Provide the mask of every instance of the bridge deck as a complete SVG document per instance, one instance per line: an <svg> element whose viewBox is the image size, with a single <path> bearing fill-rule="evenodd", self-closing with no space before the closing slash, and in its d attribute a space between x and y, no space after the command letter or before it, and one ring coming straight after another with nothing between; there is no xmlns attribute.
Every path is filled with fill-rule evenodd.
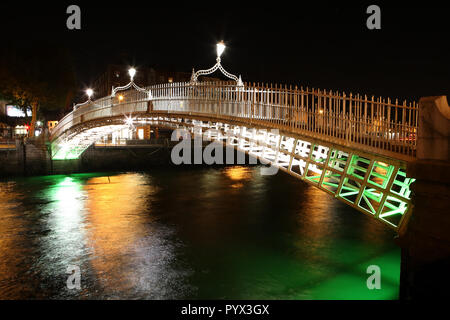
<svg viewBox="0 0 450 320"><path fill-rule="evenodd" d="M238 120L249 125L259 125L292 133L306 135L346 146L351 146L363 151L372 152L407 161L415 159L418 108L416 104L392 104L390 99L372 98L335 93L328 91L292 88L279 88L271 86L245 85L241 87L226 83L200 83L193 85L189 83L170 83L146 88L150 94L132 90L123 93L123 102L119 101L117 97L105 97L75 110L62 119L54 131L52 137L56 138L75 125L90 120L140 112L163 111L170 113L196 114L226 120Z"/></svg>
<svg viewBox="0 0 450 320"><path fill-rule="evenodd" d="M409 186L415 180L405 176L406 162L416 159L417 104L392 104L390 100L363 97L310 89L249 85L222 83L173 83L149 87L144 90L128 90L121 93L121 99L114 95L83 104L61 120L52 133L52 155L54 159L65 159L69 157L79 157L84 150L103 136L127 127L123 117L139 117L150 123L188 129L194 134L195 130L209 130L207 134L215 140L223 142L226 135L235 147L317 187L395 229L399 228L412 209Z"/></svg>

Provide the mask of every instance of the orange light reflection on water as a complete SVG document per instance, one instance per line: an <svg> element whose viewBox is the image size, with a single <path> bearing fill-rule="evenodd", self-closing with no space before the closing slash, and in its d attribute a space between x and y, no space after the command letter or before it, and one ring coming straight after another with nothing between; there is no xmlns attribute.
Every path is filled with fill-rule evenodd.
<svg viewBox="0 0 450 320"><path fill-rule="evenodd" d="M252 168L246 167L237 166L235 167L229 167L224 170L225 175L234 182L230 187L238 189L243 187L244 185L243 181L250 180L252 176L251 171L252 173Z"/></svg>
<svg viewBox="0 0 450 320"><path fill-rule="evenodd" d="M124 290L131 289L136 285L132 278L124 278L124 272L117 266L127 266L127 258L132 253L137 241L152 232L151 217L139 214L148 205L147 196L155 191L155 187L148 185L140 174L126 174L109 177L96 177L88 180L85 186L88 196L86 207L89 212L86 218L87 222L89 247L93 249L93 254L96 258L92 260L92 266L102 280L114 291L119 287Z"/></svg>

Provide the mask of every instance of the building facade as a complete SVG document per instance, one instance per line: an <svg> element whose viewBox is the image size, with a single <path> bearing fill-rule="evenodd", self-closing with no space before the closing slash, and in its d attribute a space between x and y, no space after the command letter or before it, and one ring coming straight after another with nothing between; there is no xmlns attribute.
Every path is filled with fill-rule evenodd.
<svg viewBox="0 0 450 320"><path fill-rule="evenodd" d="M28 119L31 115L31 111L26 113L21 109L16 106L12 105L9 101L0 100L0 138L5 139L9 139L19 137L26 136L28 132Z"/></svg>

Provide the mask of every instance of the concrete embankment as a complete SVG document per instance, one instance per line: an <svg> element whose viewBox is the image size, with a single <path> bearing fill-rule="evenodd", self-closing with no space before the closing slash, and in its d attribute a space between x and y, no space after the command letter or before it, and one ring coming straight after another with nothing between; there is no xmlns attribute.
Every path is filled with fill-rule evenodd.
<svg viewBox="0 0 450 320"><path fill-rule="evenodd" d="M36 141L33 143L25 143L21 140L16 140L14 145L11 144L3 146L0 150L0 177L23 175L39 175L47 173L50 165L50 158L44 141Z"/></svg>
<svg viewBox="0 0 450 320"><path fill-rule="evenodd" d="M9 148L0 149L0 177L45 175L58 174L67 174L87 172L112 171L139 170L145 170L153 168L157 166L175 166L171 157L172 149L175 144L166 140L154 142L148 144L113 146L92 146L85 151L79 159L69 160L52 160L46 145L37 143L23 143L19 140L16 145ZM234 163L239 164L237 157L238 152L233 151L233 159L230 164ZM255 164L255 160L250 161L248 155L245 155L245 160L243 164ZM226 163L226 149L222 147L223 159L222 163ZM194 154L196 152L191 148L191 163L195 164ZM203 150L207 143L205 143L202 149ZM200 165L205 163L196 164Z"/></svg>

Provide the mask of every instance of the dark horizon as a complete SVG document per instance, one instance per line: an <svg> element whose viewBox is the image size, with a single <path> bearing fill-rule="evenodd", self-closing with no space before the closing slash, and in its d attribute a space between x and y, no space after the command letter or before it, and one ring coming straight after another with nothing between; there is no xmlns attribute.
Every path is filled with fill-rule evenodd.
<svg viewBox="0 0 450 320"><path fill-rule="evenodd" d="M368 2L357 5L320 3L296 6L281 3L274 7L257 4L222 3L218 6L170 4L165 7L148 4L113 7L112 3L62 3L21 5L1 4L1 12L10 12L1 21L3 47L30 50L39 46L66 47L71 54L76 72L79 92L90 85L108 64L121 60L138 68L145 65L167 70L187 72L211 67L215 62L215 44L223 39L228 47L222 57L223 66L230 72L242 76L243 81L303 86L372 95L401 100L416 101L423 96L450 94L450 64L447 58L449 27L446 23L445 7L436 5L422 7L409 4L389 5L378 4L381 9L382 30L367 30L366 25ZM78 4L81 9L81 30L67 30L66 25L66 7L71 4Z"/></svg>

